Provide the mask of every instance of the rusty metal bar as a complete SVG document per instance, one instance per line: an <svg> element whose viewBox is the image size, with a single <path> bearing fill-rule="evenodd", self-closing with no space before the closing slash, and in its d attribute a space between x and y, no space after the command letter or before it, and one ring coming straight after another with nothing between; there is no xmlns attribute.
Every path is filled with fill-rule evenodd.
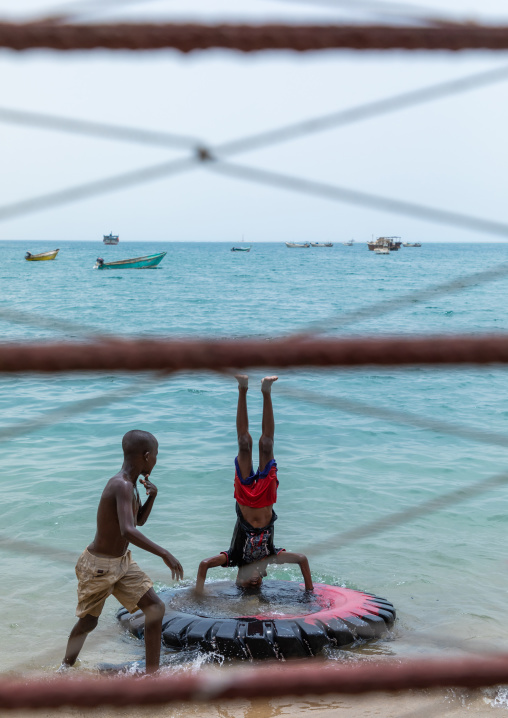
<svg viewBox="0 0 508 718"><path fill-rule="evenodd" d="M374 25L293 25L272 24L258 25L226 24L215 25L164 23L156 24L140 23L93 24L15 23L1 22L0 27L0 46L18 51L41 48L63 51L96 49L121 50L151 50L169 48L185 53L216 48L246 52L256 52L270 50L290 50L302 52L336 49L378 50L446 50L455 51L477 49L508 50L508 27L470 24L453 24L440 27L410 27Z"/></svg>
<svg viewBox="0 0 508 718"><path fill-rule="evenodd" d="M360 338L317 338L313 340L302 338L224 340L202 339L170 340L146 338L105 340L92 343L52 343L38 344L24 343L0 345L0 373L35 372L117 371L126 372L159 371L170 373L181 371L220 371L250 367L341 367L439 365L443 366L503 364L508 363L508 335L477 335L473 336L444 336Z"/></svg>
<svg viewBox="0 0 508 718"><path fill-rule="evenodd" d="M226 671L203 671L198 674L181 674L165 677L147 677L141 681L128 677L104 679L90 678L74 679L63 677L50 681L46 678L31 681L6 679L0 681L0 708L13 710L17 709L54 708L65 706L90 708L105 705L119 707L163 704L186 701L206 703L245 698L271 698L290 695L356 694L382 691L397 691L413 689L455 687L479 688L508 682L508 656L501 656L434 659L377 662L358 665L327 666L321 662L304 662L297 664L272 664L244 669L231 667Z"/></svg>

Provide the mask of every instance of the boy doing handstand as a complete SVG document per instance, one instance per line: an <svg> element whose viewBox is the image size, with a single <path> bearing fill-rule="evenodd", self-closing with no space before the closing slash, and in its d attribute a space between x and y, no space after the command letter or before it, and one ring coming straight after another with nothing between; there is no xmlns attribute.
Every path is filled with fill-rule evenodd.
<svg viewBox="0 0 508 718"><path fill-rule="evenodd" d="M274 419L271 395L271 386L278 377L274 376L262 378L261 387L263 398L262 433L259 443L259 468L254 474L252 462L252 438L248 430L247 396L248 386L248 377L244 375L237 376L239 394L237 412L238 455L235 461L236 470L234 481L237 519L230 548L216 556L200 561L195 591L202 593L208 569L219 566L237 566L239 570L236 582L240 587L253 588L260 586L268 564L298 563L304 579L306 590L314 590L308 560L303 554L291 553L274 546L274 523L278 518L272 508L277 499L277 466L273 455L274 435Z"/></svg>
<svg viewBox="0 0 508 718"><path fill-rule="evenodd" d="M178 560L168 551L146 538L135 526L144 525L150 514L158 489L149 479L157 459L158 443L153 435L145 431L133 430L124 435L122 442L124 460L121 470L109 480L104 489L98 507L96 536L80 557L76 566L76 574L78 578L78 603L76 614L79 619L70 634L62 667L74 665L87 636L96 627L107 597L112 594L131 614L139 608L145 615L146 672L153 672L159 668L162 623L165 607L154 591L152 582L131 559L131 553L128 549L129 542L161 558L170 569L173 579L183 579L183 569ZM145 488L148 498L142 506L136 484L140 474L145 478L139 480Z"/></svg>

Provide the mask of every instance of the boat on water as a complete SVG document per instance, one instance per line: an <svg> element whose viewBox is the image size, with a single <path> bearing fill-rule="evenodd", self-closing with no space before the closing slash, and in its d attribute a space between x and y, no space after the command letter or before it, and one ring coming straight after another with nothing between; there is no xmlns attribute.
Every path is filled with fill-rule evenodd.
<svg viewBox="0 0 508 718"><path fill-rule="evenodd" d="M310 243L299 243L289 242L285 242L286 247L291 248L308 248L311 246Z"/></svg>
<svg viewBox="0 0 508 718"><path fill-rule="evenodd" d="M232 247L231 250L233 252L250 252L251 248L251 246L247 247Z"/></svg>
<svg viewBox="0 0 508 718"><path fill-rule="evenodd" d="M138 269L143 268L154 268L159 264L167 253L168 252L162 252L160 253L134 258L110 262L105 262L103 258L98 257L95 266L94 264L94 269L113 269L136 268Z"/></svg>
<svg viewBox="0 0 508 718"><path fill-rule="evenodd" d="M353 246L355 241L356 240L352 239L347 242L345 242L341 243L345 246Z"/></svg>
<svg viewBox="0 0 508 718"><path fill-rule="evenodd" d="M32 254L28 250L25 255L25 260L30 261L46 261L55 259L60 249L50 251L36 254Z"/></svg>
<svg viewBox="0 0 508 718"><path fill-rule="evenodd" d="M417 243L411 243L407 242L402 244L403 247L420 247L422 246L421 243L415 242Z"/></svg>
<svg viewBox="0 0 508 718"><path fill-rule="evenodd" d="M390 249L387 247L379 246L381 247L376 247L373 249L374 253L379 254L385 255L389 255L390 253Z"/></svg>
<svg viewBox="0 0 508 718"><path fill-rule="evenodd" d="M333 243L329 242L325 243L316 242L312 242L310 243L311 247L333 247Z"/></svg>
<svg viewBox="0 0 508 718"><path fill-rule="evenodd" d="M118 235L114 235L111 233L108 235L103 235L103 243L109 245L117 245L119 242L119 237Z"/></svg>
<svg viewBox="0 0 508 718"><path fill-rule="evenodd" d="M387 247L389 251L398 251L402 244L400 236L381 236L367 243L369 251L372 251L379 247Z"/></svg>

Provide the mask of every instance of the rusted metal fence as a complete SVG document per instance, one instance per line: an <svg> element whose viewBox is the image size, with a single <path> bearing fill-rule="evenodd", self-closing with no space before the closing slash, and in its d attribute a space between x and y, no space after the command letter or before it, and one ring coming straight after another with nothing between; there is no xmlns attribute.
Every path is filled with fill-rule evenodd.
<svg viewBox="0 0 508 718"><path fill-rule="evenodd" d="M335 367L435 365L448 366L508 364L508 335L369 338L319 338L311 331L296 336L267 340L218 341L206 340L130 339L85 335L84 342L0 345L0 373L31 372L161 372L165 374L186 370L227 372L246 367ZM437 687L484 687L508 682L508 658L505 654L460 658L370 662L359 665L327 665L318 662L259 666L218 672L206 670L194 675L99 679L59 676L50 680L0 679L0 704L1 709L117 706L142 706L187 701L207 703L229 699L298 695L353 694ZM248 25L148 24L67 24L49 20L26 24L0 23L0 47L22 50L45 48L65 51L99 48L114 50L148 50L168 48L185 53L213 48L250 52L266 50L291 50L302 52L336 49L379 50L508 50L508 28L453 24L434 27ZM195 150L195 156L132 174L119 180L119 187L208 163L221 170L217 154L192 138L152 136L132 130L130 140L178 144ZM60 196L35 198L0 212L0 219L109 190L109 179L85 187L63 191ZM385 519L385 523L405 520L460 498L454 492ZM242 143L272 143L306 130L295 126L231 144L229 152L242 151ZM465 85L407 94L396 107L424 101L469 88ZM469 489L475 493L506 483L508 475L483 480ZM483 221L482 229L506 235L507 225ZM103 126L71 128L66 129L109 134L111 129ZM230 173L254 180L253 170L229 168ZM388 111L381 104L363 109L364 116ZM357 536L385 528L373 525L355 528ZM29 542L11 542L15 550L30 550ZM474 219L448 213L461 226ZM470 285L467 279L450 284L450 291ZM339 123L363 118L358 114L333 120ZM279 176L258 178L268 184L282 181ZM349 321L364 317L361 310L349 316ZM482 437L499 445L503 437ZM297 190L315 193L316 188L300 186ZM491 271L493 277L506 273L505 268ZM323 118L322 127L330 126L333 117ZM49 125L59 119L37 118ZM348 322L348 316L337 318L338 324ZM507 72L502 68L495 79L501 79ZM445 212L433 219L446 221ZM10 545L0 537L0 546ZM94 403L83 403L83 411ZM22 121L11 114L10 121ZM472 86L485 80L472 80Z"/></svg>

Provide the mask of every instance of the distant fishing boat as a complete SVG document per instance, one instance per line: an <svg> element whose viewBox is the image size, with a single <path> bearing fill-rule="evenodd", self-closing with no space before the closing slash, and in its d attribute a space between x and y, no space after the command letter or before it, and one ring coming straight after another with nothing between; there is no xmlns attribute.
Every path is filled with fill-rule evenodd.
<svg viewBox="0 0 508 718"><path fill-rule="evenodd" d="M32 254L28 250L25 255L25 259L28 261L41 261L54 260L59 252L59 248L55 250L36 254Z"/></svg>
<svg viewBox="0 0 508 718"><path fill-rule="evenodd" d="M250 252L251 248L251 246L247 247L232 247L231 250L233 252Z"/></svg>
<svg viewBox="0 0 508 718"><path fill-rule="evenodd" d="M325 243L316 242L312 242L310 243L311 247L333 247L333 243L329 242Z"/></svg>
<svg viewBox="0 0 508 718"><path fill-rule="evenodd" d="M135 258L109 262L105 262L103 258L98 258L94 267L94 269L113 269L136 268L152 268L157 266L162 260L167 253L168 252L162 252L160 253Z"/></svg>
<svg viewBox="0 0 508 718"><path fill-rule="evenodd" d="M119 242L119 237L118 235L114 235L111 233L108 235L103 235L103 243L109 245L117 245Z"/></svg>
<svg viewBox="0 0 508 718"><path fill-rule="evenodd" d="M377 248L382 247L386 247L390 251L398 251L402 244L400 236L379 236L375 241L367 242L368 248L370 251L374 251ZM382 254L386 254L383 251Z"/></svg>
<svg viewBox="0 0 508 718"><path fill-rule="evenodd" d="M407 243L402 243L402 246L405 247L420 247L422 246L421 243L415 242L417 243L413 243L405 242Z"/></svg>
<svg viewBox="0 0 508 718"><path fill-rule="evenodd" d="M287 248L308 248L311 246L310 243L301 243L285 242Z"/></svg>
<svg viewBox="0 0 508 718"><path fill-rule="evenodd" d="M352 239L347 242L345 242L341 243L345 246L353 246L355 241L356 240Z"/></svg>

